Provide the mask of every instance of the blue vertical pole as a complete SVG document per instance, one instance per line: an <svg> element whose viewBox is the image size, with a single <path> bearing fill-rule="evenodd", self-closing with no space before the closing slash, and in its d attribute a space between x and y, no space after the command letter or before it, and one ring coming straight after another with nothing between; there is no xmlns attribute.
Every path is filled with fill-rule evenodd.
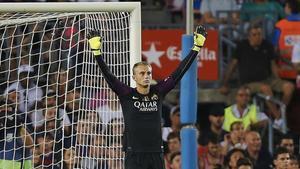
<svg viewBox="0 0 300 169"><path fill-rule="evenodd" d="M197 146L197 131L195 127L196 120L197 114L197 61L195 60L188 71L186 73L181 81L180 92L180 99L181 123L183 127L181 131L182 158L182 169L198 169ZM187 56L191 49L193 45L193 35L183 35L182 40L182 59Z"/></svg>

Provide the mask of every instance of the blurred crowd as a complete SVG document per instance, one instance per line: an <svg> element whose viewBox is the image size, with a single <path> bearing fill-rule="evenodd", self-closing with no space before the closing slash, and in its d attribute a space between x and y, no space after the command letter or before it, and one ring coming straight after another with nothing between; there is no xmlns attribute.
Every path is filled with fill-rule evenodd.
<svg viewBox="0 0 300 169"><path fill-rule="evenodd" d="M87 78L82 86L82 62L84 36L85 32L80 29L83 25L84 16L77 16L63 19L59 21L40 22L6 29L0 28L2 34L17 35L16 30L25 34L21 41L21 51L17 46L14 38L4 38L0 41L12 46L1 45L1 64L8 64L10 73L6 82L0 85L4 87L0 101L0 160L0 166L20 165L24 168L34 168L43 169L58 168L119 169L123 168L122 135L124 130L122 111L118 100L115 95L100 78ZM234 75L234 69L238 70L238 81L233 104L213 107L207 111L209 126L202 128L198 123L198 160L200 169L242 169L246 167L257 169L294 169L299 168L299 146L296 140L297 134L284 131L285 120L282 116L284 112L271 100L276 96L287 108L295 94L297 87L296 79L299 78L300 66L300 33L298 29L300 25L300 1L293 0L194 0L194 17L196 24L203 24L212 29L217 29L236 43L236 48L228 60L228 65L219 90L221 94L227 95L233 87L231 79ZM179 102L173 103L165 102L162 120L162 136L165 150L164 157L166 169L181 169L180 110ZM172 15L172 23L184 20L185 11L184 0L156 0L151 2L156 6L167 9ZM267 149L269 128L270 122L275 134L274 141L274 153ZM258 92L268 99L263 100L263 109L253 102ZM278 72L284 66L295 73L284 77ZM4 74L6 70L2 66L0 74ZM10 164L6 160L13 160L15 164ZM142 4L150 3L144 0ZM15 56L8 60L11 55Z"/></svg>

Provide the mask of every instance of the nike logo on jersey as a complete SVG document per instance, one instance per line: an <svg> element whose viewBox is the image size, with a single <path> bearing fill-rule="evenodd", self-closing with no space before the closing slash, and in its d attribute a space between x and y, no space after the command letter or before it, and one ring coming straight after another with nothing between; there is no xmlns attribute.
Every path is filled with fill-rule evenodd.
<svg viewBox="0 0 300 169"><path fill-rule="evenodd" d="M133 100L138 100L140 98L133 96L132 97Z"/></svg>

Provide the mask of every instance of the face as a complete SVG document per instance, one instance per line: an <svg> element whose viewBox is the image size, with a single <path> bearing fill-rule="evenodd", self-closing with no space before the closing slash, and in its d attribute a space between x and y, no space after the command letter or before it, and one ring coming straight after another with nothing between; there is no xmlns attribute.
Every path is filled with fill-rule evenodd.
<svg viewBox="0 0 300 169"><path fill-rule="evenodd" d="M209 142L207 146L208 148L208 153L213 157L218 157L219 155L219 146L220 145Z"/></svg>
<svg viewBox="0 0 300 169"><path fill-rule="evenodd" d="M246 140L247 148L248 150L253 152L254 151L258 152L259 150L260 152L261 144L261 139L259 134L255 132L251 132L246 135Z"/></svg>
<svg viewBox="0 0 300 169"><path fill-rule="evenodd" d="M68 80L67 72L65 71L66 72L61 72L58 74L59 78L60 85L61 84L65 85L65 84Z"/></svg>
<svg viewBox="0 0 300 169"><path fill-rule="evenodd" d="M181 155L177 155L176 158L175 156L171 163L171 169L181 169Z"/></svg>
<svg viewBox="0 0 300 169"><path fill-rule="evenodd" d="M124 130L124 127L122 119L116 119L112 121L111 122L110 126L111 128L111 132L113 132L109 134L118 135L122 135Z"/></svg>
<svg viewBox="0 0 300 169"><path fill-rule="evenodd" d="M232 155L231 154L229 161L230 159L229 164L231 168L236 168L237 166L237 164L236 164L239 159L244 157L243 153L239 151L234 152Z"/></svg>
<svg viewBox="0 0 300 169"><path fill-rule="evenodd" d="M222 115L209 115L209 120L211 123L211 125L217 128L221 128L223 124L224 118L224 116Z"/></svg>
<svg viewBox="0 0 300 169"><path fill-rule="evenodd" d="M105 155L104 151L105 153L105 141L104 137L96 136L97 137L93 139L93 143L89 150L90 154L90 156L96 158L100 158L104 156Z"/></svg>
<svg viewBox="0 0 300 169"><path fill-rule="evenodd" d="M242 140L244 137L244 127L242 123L236 123L236 124L232 126L232 129L230 133L230 139L231 137L233 141L240 140Z"/></svg>
<svg viewBox="0 0 300 169"><path fill-rule="evenodd" d="M181 144L178 138L174 138L169 140L168 141L168 146L170 153L174 153L175 152L180 151Z"/></svg>
<svg viewBox="0 0 300 169"><path fill-rule="evenodd" d="M36 167L38 164L40 164L41 159L40 158L41 154L39 148L37 147L33 149L33 162Z"/></svg>
<svg viewBox="0 0 300 169"><path fill-rule="evenodd" d="M75 110L79 109L80 103L80 93L77 91L73 92L75 91L72 91L68 93L67 96L67 104L70 109Z"/></svg>
<svg viewBox="0 0 300 169"><path fill-rule="evenodd" d="M294 143L293 139L282 139L280 146L283 147L285 147L292 155L294 152Z"/></svg>
<svg viewBox="0 0 300 169"><path fill-rule="evenodd" d="M46 121L46 130L49 131L55 129L56 122L54 121L56 120L48 120L50 121Z"/></svg>
<svg viewBox="0 0 300 169"><path fill-rule="evenodd" d="M39 137L37 140L40 149L38 150L43 154L48 153L52 151L54 140L50 139L52 138L46 137Z"/></svg>
<svg viewBox="0 0 300 169"><path fill-rule="evenodd" d="M291 9L288 3L286 3L284 9L285 13L288 15L292 14L291 13Z"/></svg>
<svg viewBox="0 0 300 169"><path fill-rule="evenodd" d="M50 107L52 108L47 108L45 111L45 119L48 120L54 120L56 118L56 114L57 110L55 107Z"/></svg>
<svg viewBox="0 0 300 169"><path fill-rule="evenodd" d="M50 106L55 106L56 104L56 97L54 96L50 96L52 97L47 97L45 101L46 102L45 105Z"/></svg>
<svg viewBox="0 0 300 169"><path fill-rule="evenodd" d="M176 126L180 126L181 122L180 124L180 113L179 112L175 112L172 116L171 114L171 121L172 125Z"/></svg>
<svg viewBox="0 0 300 169"><path fill-rule="evenodd" d="M287 153L282 153L284 154L279 154L275 160L273 161L276 169L286 169L288 167L289 159L289 154Z"/></svg>
<svg viewBox="0 0 300 169"><path fill-rule="evenodd" d="M122 145L119 143L113 143L113 144L109 146L109 151L108 151L110 158L122 158L123 156L122 149Z"/></svg>
<svg viewBox="0 0 300 169"><path fill-rule="evenodd" d="M87 118L88 120L93 123L99 123L100 121L100 120L96 111L90 111L89 113L88 111Z"/></svg>
<svg viewBox="0 0 300 169"><path fill-rule="evenodd" d="M133 80L134 79L136 81L137 87L142 87L144 88L149 87L152 79L152 68L148 65L138 65L134 70Z"/></svg>
<svg viewBox="0 0 300 169"><path fill-rule="evenodd" d="M69 165L73 165L75 161L75 149L71 148L67 148L69 149L65 149L63 158L65 159L63 159L65 163Z"/></svg>
<svg viewBox="0 0 300 169"><path fill-rule="evenodd" d="M248 37L250 44L250 45L255 47L260 45L261 44L263 39L262 30L261 28L253 28L255 29L251 29L249 33Z"/></svg>
<svg viewBox="0 0 300 169"><path fill-rule="evenodd" d="M239 89L236 96L236 101L237 105L244 107L249 103L250 99L250 90L248 89Z"/></svg>
<svg viewBox="0 0 300 169"><path fill-rule="evenodd" d="M16 91L11 91L13 92L9 92L8 95L8 99L14 103L18 103L19 101L18 92Z"/></svg>
<svg viewBox="0 0 300 169"><path fill-rule="evenodd" d="M77 123L76 129L77 133L81 135L84 134L88 133L89 131L88 125L89 126L87 121L85 120L79 120Z"/></svg>

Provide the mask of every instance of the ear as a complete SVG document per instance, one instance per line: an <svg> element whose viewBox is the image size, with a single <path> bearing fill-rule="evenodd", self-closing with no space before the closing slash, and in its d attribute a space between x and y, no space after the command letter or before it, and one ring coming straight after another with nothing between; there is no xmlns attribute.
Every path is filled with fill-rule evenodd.
<svg viewBox="0 0 300 169"><path fill-rule="evenodd" d="M273 160L273 163L276 167L277 163L277 160L275 160L277 159Z"/></svg>
<svg viewBox="0 0 300 169"><path fill-rule="evenodd" d="M210 122L212 119L211 115L208 115L208 118Z"/></svg>
<svg viewBox="0 0 300 169"><path fill-rule="evenodd" d="M135 75L132 75L133 80L136 80Z"/></svg>

